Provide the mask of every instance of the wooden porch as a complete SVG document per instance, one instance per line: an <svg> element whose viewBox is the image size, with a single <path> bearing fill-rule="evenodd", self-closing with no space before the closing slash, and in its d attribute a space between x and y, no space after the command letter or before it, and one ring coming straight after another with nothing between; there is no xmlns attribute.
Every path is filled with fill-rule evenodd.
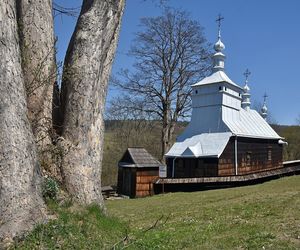
<svg viewBox="0 0 300 250"><path fill-rule="evenodd" d="M282 168L255 173L243 175L230 176L216 177L212 177L190 178L160 178L155 181L155 184L199 184L234 184L251 182L256 181L261 181L278 178L284 176L296 174L300 174L300 160L284 162Z"/></svg>

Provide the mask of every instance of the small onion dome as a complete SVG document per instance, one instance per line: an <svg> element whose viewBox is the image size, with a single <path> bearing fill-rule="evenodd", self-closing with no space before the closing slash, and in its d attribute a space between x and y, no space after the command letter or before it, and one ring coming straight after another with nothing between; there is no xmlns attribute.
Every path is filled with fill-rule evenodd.
<svg viewBox="0 0 300 250"><path fill-rule="evenodd" d="M265 102L261 110L261 111L264 115L265 112L266 114L268 110L266 105Z"/></svg>
<svg viewBox="0 0 300 250"><path fill-rule="evenodd" d="M243 89L245 93L249 93L250 92L250 88L247 83L246 83Z"/></svg>
<svg viewBox="0 0 300 250"><path fill-rule="evenodd" d="M220 38L219 38L217 42L215 43L214 47L215 51L220 52L225 49L225 46L222 42Z"/></svg>

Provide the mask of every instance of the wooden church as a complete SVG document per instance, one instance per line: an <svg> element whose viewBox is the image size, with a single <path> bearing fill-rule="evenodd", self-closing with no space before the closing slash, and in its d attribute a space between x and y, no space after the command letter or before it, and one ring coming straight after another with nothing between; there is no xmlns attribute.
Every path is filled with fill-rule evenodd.
<svg viewBox="0 0 300 250"><path fill-rule="evenodd" d="M248 84L249 70L245 72L246 81L242 88L228 77L224 70L225 56L223 52L225 47L221 40L220 27L221 18L218 17L219 27L218 39L214 46L212 74L192 86L192 112L191 121L165 156L167 166L163 165L142 148L129 148L119 162L118 181L118 193L127 195L131 197L142 197L167 191L184 191L197 190L207 186L224 186L261 181L300 172L299 161L282 163L283 144L287 144L272 128L267 121L266 95L260 115L256 110L251 109L250 90Z"/></svg>
<svg viewBox="0 0 300 250"><path fill-rule="evenodd" d="M176 142L166 154L167 170L167 178L183 178L216 177L243 175L281 168L283 167L282 154L284 140L271 127L266 121L267 111L266 103L264 103L261 114L250 108L250 89L248 85L248 77L250 73L247 69L245 74L246 78L244 87L241 87L230 79L225 72L224 68L225 56L223 52L225 47L221 40L220 27L221 18L219 18L219 30L218 39L214 46L215 52L213 56L213 69L210 75L192 86L192 115L190 123L182 134L178 137Z"/></svg>

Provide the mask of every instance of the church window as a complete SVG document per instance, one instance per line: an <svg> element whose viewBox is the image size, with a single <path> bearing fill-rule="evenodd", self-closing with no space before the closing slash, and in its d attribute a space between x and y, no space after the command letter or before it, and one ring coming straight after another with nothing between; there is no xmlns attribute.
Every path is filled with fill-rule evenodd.
<svg viewBox="0 0 300 250"><path fill-rule="evenodd" d="M198 90L197 91L196 89L195 94L198 94Z"/></svg>
<svg viewBox="0 0 300 250"><path fill-rule="evenodd" d="M248 151L246 154L246 163L247 165L251 165L251 153L253 152Z"/></svg>
<svg viewBox="0 0 300 250"><path fill-rule="evenodd" d="M219 90L221 91L222 90L222 86L219 86Z"/></svg>
<svg viewBox="0 0 300 250"><path fill-rule="evenodd" d="M268 161L271 161L272 159L272 150L270 149L268 149Z"/></svg>

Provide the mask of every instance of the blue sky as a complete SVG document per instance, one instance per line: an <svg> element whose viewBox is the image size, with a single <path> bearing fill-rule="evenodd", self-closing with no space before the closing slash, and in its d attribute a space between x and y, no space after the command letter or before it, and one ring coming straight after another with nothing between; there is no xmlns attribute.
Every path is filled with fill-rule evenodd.
<svg viewBox="0 0 300 250"><path fill-rule="evenodd" d="M280 124L295 124L300 111L300 67L300 18L299 14L300 8L300 0L251 0L246 1L238 0L169 0L167 5L190 12L191 18L199 21L205 30L205 34L209 42L215 43L217 34L216 16L220 13L225 17L222 27L222 40L226 47L224 52L227 57L225 64L225 71L232 80L243 86L244 82L243 73L247 67L252 73L249 79L252 97L252 104L264 101L262 95L267 91L268 97L268 107L274 119ZM127 0L121 28L119 43L112 71L116 73L119 69L128 67L133 61L125 54L129 49L135 33L140 29L139 24L140 17L161 15L161 10L157 4L159 0ZM71 35L74 29L76 18L56 16L55 21L55 31L58 38L58 60L62 61ZM58 4L68 7L80 7L82 0L56 0ZM110 99L113 93L108 93Z"/></svg>

